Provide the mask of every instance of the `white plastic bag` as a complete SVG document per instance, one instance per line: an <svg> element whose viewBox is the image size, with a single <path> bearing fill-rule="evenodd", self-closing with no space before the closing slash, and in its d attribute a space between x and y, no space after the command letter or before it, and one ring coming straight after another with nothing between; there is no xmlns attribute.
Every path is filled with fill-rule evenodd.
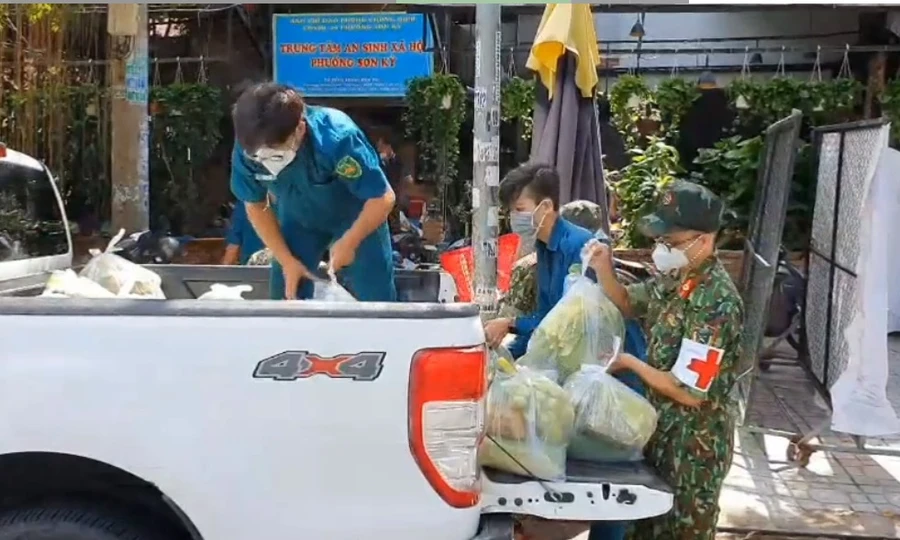
<svg viewBox="0 0 900 540"><path fill-rule="evenodd" d="M527 366L548 375L556 371L556 381L562 383L575 373L585 364L602 364L617 354L618 345L624 338L624 321L620 311L606 296L601 286L584 275L588 268L587 253L583 249L582 274L568 276L566 293L542 320L529 341L526 355L519 359L518 364Z"/></svg>
<svg viewBox="0 0 900 540"><path fill-rule="evenodd" d="M329 302L356 302L357 300L343 287L334 280L316 280L314 283L313 300Z"/></svg>
<svg viewBox="0 0 900 540"><path fill-rule="evenodd" d="M566 394L558 384L544 376L527 368L517 368L503 358L498 363L499 369L495 375L488 393L486 419L486 436L479 453L480 464L516 474L552 481L565 480L566 451L574 420L574 410Z"/></svg>
<svg viewBox="0 0 900 540"><path fill-rule="evenodd" d="M89 279L78 276L71 268L63 271L56 271L51 274L40 297L71 298L115 298L116 296L105 288Z"/></svg>
<svg viewBox="0 0 900 540"><path fill-rule="evenodd" d="M161 279L157 274L119 256L113 253L116 244L123 238L125 233L124 228L112 239L104 251L90 250L92 258L81 271L80 276L92 280L119 297L155 299L165 299L161 286Z"/></svg>
<svg viewBox="0 0 900 540"><path fill-rule="evenodd" d="M217 283L210 286L210 290L199 297L198 300L211 300L215 299L236 300L243 300L243 293L252 291L253 287L250 285L244 284L232 286Z"/></svg>
<svg viewBox="0 0 900 540"><path fill-rule="evenodd" d="M564 387L575 408L574 436L569 449L569 457L591 461L628 461L639 460L643 449L655 431L658 418L657 411L647 400L608 373L605 366L593 365L584 365L579 371L569 378Z"/></svg>

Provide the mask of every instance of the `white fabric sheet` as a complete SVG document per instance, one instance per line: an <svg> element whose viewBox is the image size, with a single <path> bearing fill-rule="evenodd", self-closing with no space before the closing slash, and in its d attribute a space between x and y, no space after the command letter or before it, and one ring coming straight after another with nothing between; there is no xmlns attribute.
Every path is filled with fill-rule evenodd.
<svg viewBox="0 0 900 540"><path fill-rule="evenodd" d="M897 282L899 263L896 253L899 249L892 249L898 237L896 224L900 222L898 215L898 180L900 176L900 152L887 148L888 129L884 129L882 144L883 150L879 159L873 161L873 166L868 175L860 221L862 227L860 233L861 242L859 256L855 270L857 274L857 292L853 318L844 333L849 352L847 367L830 389L833 408L832 429L837 432L870 437L881 437L900 433L900 420L887 398L886 387L889 371L889 359L887 337L889 326L889 297L894 300L900 287ZM896 300L890 304L895 309L900 307Z"/></svg>

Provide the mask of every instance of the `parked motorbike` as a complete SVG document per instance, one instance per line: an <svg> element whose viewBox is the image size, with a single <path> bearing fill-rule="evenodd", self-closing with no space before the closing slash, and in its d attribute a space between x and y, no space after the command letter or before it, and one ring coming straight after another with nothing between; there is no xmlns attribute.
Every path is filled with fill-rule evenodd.
<svg viewBox="0 0 900 540"><path fill-rule="evenodd" d="M429 265L437 264L438 260L438 253L436 248L426 243L424 238L416 230L393 235L392 239L393 249L395 256L395 266L402 267L404 261L410 261L416 265L420 265L424 264Z"/></svg>
<svg viewBox="0 0 900 540"><path fill-rule="evenodd" d="M189 237L176 237L154 233L150 231L143 231L124 238L115 245L115 254L137 264L170 264L183 254L184 247L190 239Z"/></svg>

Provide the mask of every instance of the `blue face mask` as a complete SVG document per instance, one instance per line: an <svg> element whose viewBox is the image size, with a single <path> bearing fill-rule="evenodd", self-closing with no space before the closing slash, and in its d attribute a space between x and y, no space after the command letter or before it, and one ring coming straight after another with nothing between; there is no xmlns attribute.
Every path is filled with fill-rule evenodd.
<svg viewBox="0 0 900 540"><path fill-rule="evenodd" d="M536 228L534 224L533 213L526 211L513 211L510 215L510 226L512 232L521 236L534 236Z"/></svg>
<svg viewBox="0 0 900 540"><path fill-rule="evenodd" d="M543 222L546 215L540 217L540 221L536 220L538 209L543 205L543 201L532 211L511 211L510 216L510 225L511 231L520 237L519 257L528 255L534 251L534 247L536 240L537 230Z"/></svg>

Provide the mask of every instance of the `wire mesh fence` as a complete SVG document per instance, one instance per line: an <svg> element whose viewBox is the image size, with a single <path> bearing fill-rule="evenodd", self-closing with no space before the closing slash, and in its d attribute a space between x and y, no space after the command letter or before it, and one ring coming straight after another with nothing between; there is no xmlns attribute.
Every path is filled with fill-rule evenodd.
<svg viewBox="0 0 900 540"><path fill-rule="evenodd" d="M807 299L805 309L805 333L807 354L802 357L806 367L818 384L823 395L827 396L829 389L846 367L849 353L843 333L853 316L857 297L857 277L855 271L860 251L860 217L865 196L880 154L880 144L889 126L884 119L843 124L818 128L814 133L814 147L817 153L817 191L809 253Z"/></svg>
<svg viewBox="0 0 900 540"><path fill-rule="evenodd" d="M750 215L740 286L744 301L744 326L742 338L742 353L739 371L742 375L735 387L736 397L739 408L739 418L743 421L751 397L769 310L769 304L776 272L791 188L802 117L800 111L794 110L790 116L775 123L767 129L765 137L765 150L758 173L758 179L753 209Z"/></svg>

